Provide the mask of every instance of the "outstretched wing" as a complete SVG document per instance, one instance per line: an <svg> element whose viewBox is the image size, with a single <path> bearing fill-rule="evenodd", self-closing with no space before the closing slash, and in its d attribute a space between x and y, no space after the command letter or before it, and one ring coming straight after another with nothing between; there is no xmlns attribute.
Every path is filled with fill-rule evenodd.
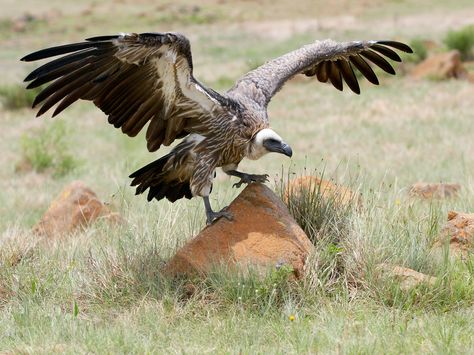
<svg viewBox="0 0 474 355"><path fill-rule="evenodd" d="M168 145L176 139L191 133L206 135L206 121L220 105L224 99L214 91L206 88L196 81L192 74L192 59L189 41L183 35L176 33L149 33L135 34L125 34L90 38L83 42L44 49L30 54L21 59L26 62L64 55L41 66L29 74L24 80L29 82L28 89L50 83L34 100L33 107L40 105L38 117L57 104L53 117L79 99L90 100L106 114L109 122L130 136L136 136L149 121L146 136L148 149L155 152L161 144Z"/></svg>
<svg viewBox="0 0 474 355"><path fill-rule="evenodd" d="M400 63L401 59L394 49L412 54L412 49L405 44L394 41L358 41L342 43L338 43L331 40L325 40L310 44L268 62L243 76L229 92L229 94L244 95L252 99L261 106L265 107L271 99L287 80L298 74L304 74L308 76L316 76L319 81L324 82L330 81L335 88L342 91L344 80L351 90L359 95L360 89L354 69L358 70L366 79L377 86L379 82L376 75L369 64L370 62L378 66L387 73L395 74L393 67L383 56Z"/></svg>

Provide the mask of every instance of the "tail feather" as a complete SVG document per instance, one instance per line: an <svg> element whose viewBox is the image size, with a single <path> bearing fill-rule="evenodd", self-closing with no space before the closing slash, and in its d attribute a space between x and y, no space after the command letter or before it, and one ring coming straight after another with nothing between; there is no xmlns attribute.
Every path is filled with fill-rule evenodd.
<svg viewBox="0 0 474 355"><path fill-rule="evenodd" d="M188 199L192 198L191 188L190 190L189 180L183 181L172 178L169 171L164 171L163 168L174 153L170 153L132 173L129 177L132 178L131 186L137 186L136 190L136 194L140 194L149 189L147 197L148 202L155 198L155 199L160 200L166 197L169 201L174 202L179 199L184 197Z"/></svg>

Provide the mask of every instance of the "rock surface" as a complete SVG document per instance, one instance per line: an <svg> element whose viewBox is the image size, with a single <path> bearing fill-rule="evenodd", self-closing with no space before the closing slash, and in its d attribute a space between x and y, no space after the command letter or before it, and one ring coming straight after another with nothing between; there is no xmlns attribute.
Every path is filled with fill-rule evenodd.
<svg viewBox="0 0 474 355"><path fill-rule="evenodd" d="M415 67L412 72L412 76L419 79L424 78L440 79L457 78L467 78L467 72L463 66L459 51L455 50L444 53L434 54L426 59Z"/></svg>
<svg viewBox="0 0 474 355"><path fill-rule="evenodd" d="M50 237L69 233L80 227L84 227L90 224L100 217L107 218L107 216L114 216L110 219L116 221L117 217L99 200L96 194L81 181L73 181L70 185L66 186L59 196L54 200L39 222L33 227L33 231L38 234Z"/></svg>
<svg viewBox="0 0 474 355"><path fill-rule="evenodd" d="M458 193L461 187L459 184L437 183L430 183L418 182L411 186L409 190L409 194L414 197L420 197L425 199L440 198L446 198L455 197Z"/></svg>
<svg viewBox="0 0 474 355"><path fill-rule="evenodd" d="M419 285L424 283L429 285L433 285L436 281L436 277L430 276L416 271L412 269L386 263L382 263L377 265L377 269L383 277L389 277L394 279L400 282L400 289L407 291Z"/></svg>
<svg viewBox="0 0 474 355"><path fill-rule="evenodd" d="M291 180L285 188L284 199L287 203L289 196L296 199L300 193L318 193L325 199L328 201L333 201L342 206L346 207L355 202L359 206L361 203L360 196L356 195L353 191L346 187L334 183L330 181L321 179L315 176L307 175L309 176L302 176Z"/></svg>
<svg viewBox="0 0 474 355"><path fill-rule="evenodd" d="M231 204L228 209L234 216L233 222L222 218L208 226L182 248L177 253L168 263L165 269L166 273L174 275L184 274L203 273L222 263L243 268L247 268L249 264L258 269L264 269L284 264L292 266L296 277L300 277L303 273L304 265L307 257L314 247L303 231L292 218L283 202L266 185L253 183L247 186Z"/></svg>
<svg viewBox="0 0 474 355"><path fill-rule="evenodd" d="M452 211L448 212L448 220L446 224L443 228L439 237L434 246L435 249L442 249L445 244L449 243L449 251L451 255L465 256L470 252L474 252L474 213L463 213Z"/></svg>

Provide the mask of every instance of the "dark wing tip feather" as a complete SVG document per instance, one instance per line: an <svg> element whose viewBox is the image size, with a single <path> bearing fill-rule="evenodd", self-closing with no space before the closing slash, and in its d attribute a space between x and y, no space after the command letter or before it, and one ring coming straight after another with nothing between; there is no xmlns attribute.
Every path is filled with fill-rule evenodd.
<svg viewBox="0 0 474 355"><path fill-rule="evenodd" d="M109 41L115 39L117 39L121 36L119 35L104 35L102 36L96 36L87 38L84 40L91 42L105 41Z"/></svg>
<svg viewBox="0 0 474 355"><path fill-rule="evenodd" d="M379 44L375 44L370 47L370 48L375 51L387 57L392 60L397 62L401 62L402 60L398 54L394 51L386 46L384 46Z"/></svg>
<svg viewBox="0 0 474 355"><path fill-rule="evenodd" d="M381 40L383 41L378 41L375 43L391 47L402 51L408 53L413 53L413 51L411 47L406 44L401 42L395 41Z"/></svg>
<svg viewBox="0 0 474 355"><path fill-rule="evenodd" d="M81 42L77 43L69 44L47 48L31 53L27 55L19 60L29 62L56 56L80 50L97 46L97 44L89 42Z"/></svg>
<svg viewBox="0 0 474 355"><path fill-rule="evenodd" d="M388 61L374 51L368 49L366 50L361 52L360 55L366 58L386 72L390 74L395 75L396 73L394 69Z"/></svg>
<svg viewBox="0 0 474 355"><path fill-rule="evenodd" d="M338 60L337 59L336 64L338 68L341 73L344 80L352 91L357 94L360 94L360 88L358 82L358 81L352 68L350 63L345 60Z"/></svg>

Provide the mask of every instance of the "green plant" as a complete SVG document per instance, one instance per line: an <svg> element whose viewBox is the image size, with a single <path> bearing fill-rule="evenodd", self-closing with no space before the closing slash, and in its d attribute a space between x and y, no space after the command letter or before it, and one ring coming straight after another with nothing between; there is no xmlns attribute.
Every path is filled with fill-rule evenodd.
<svg viewBox="0 0 474 355"><path fill-rule="evenodd" d="M57 122L34 133L27 134L22 137L23 162L29 165L35 170L39 172L43 172L49 169L53 170L53 176L58 177L63 176L75 169L79 163L77 159L69 152L68 145L66 128L63 122L57 121Z"/></svg>
<svg viewBox="0 0 474 355"><path fill-rule="evenodd" d="M267 270L265 274L257 270L251 269L244 273L226 269L225 267L218 267L212 272L208 276L201 285L204 289L206 294L214 294L217 298L229 304L237 304L246 309L259 312L261 313L277 309L283 305L292 289L290 286L290 281L293 276L293 268L288 265L282 265ZM198 282L198 288L200 287Z"/></svg>
<svg viewBox="0 0 474 355"><path fill-rule="evenodd" d="M411 40L409 44L412 49L413 49L413 53L404 55L402 59L405 61L414 63L418 63L426 59L428 54L428 51L424 42L424 41L418 38L416 38Z"/></svg>
<svg viewBox="0 0 474 355"><path fill-rule="evenodd" d="M458 50L461 54L461 59L466 60L472 58L473 55L472 50L474 46L474 25L470 25L464 27L459 30L455 31L449 31L446 36L444 40L445 45L450 49L454 49Z"/></svg>
<svg viewBox="0 0 474 355"><path fill-rule="evenodd" d="M36 96L41 90L41 88L36 88L31 90L27 90L21 85L10 85L6 86L0 86L0 98L5 108L12 110L26 108L30 108Z"/></svg>
<svg viewBox="0 0 474 355"><path fill-rule="evenodd" d="M331 292L337 289L346 277L344 267L345 262L344 258L345 252L345 243L350 236L352 212L358 203L356 195L347 189L338 187L315 176L309 175L290 181L289 174L287 181L282 183L280 190L280 195L287 205L289 211L295 220L305 232L315 247L315 259L311 261L313 265L312 269L316 270L313 276L325 292Z"/></svg>
<svg viewBox="0 0 474 355"><path fill-rule="evenodd" d="M316 183L323 180L315 176L309 176L302 179L314 179L307 185L303 183L292 187L289 179L285 182L280 190L281 196L286 203L291 214L306 233L315 246L323 239L327 240L328 244L338 245L349 227L350 221L350 217L353 205L357 202L354 195L348 196L349 192L342 189L338 192L332 190L323 183Z"/></svg>

